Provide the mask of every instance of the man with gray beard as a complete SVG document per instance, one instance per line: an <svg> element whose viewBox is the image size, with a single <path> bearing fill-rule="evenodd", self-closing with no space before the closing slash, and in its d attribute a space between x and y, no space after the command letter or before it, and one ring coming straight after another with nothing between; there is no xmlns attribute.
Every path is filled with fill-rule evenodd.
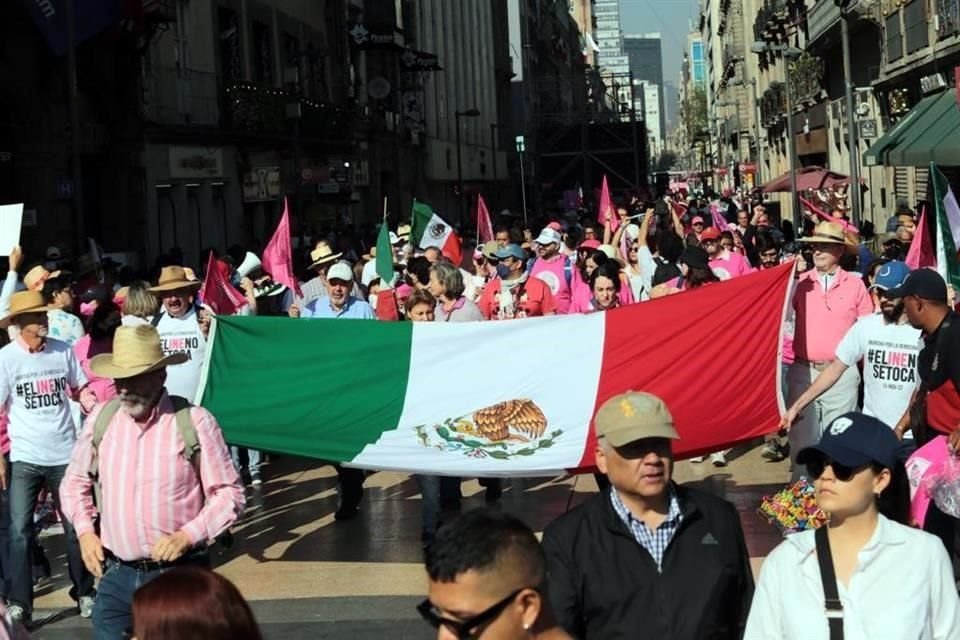
<svg viewBox="0 0 960 640"><path fill-rule="evenodd" d="M900 286L910 272L909 266L899 261L891 261L881 266L877 273L872 287L879 302L880 312L860 318L848 331L837 347L835 360L819 374L811 385L788 410L782 419L782 426L789 429L805 408L834 385L848 367L854 366L862 360L864 389L863 413L877 418L891 427L895 427L907 411L913 394L919 383L917 364L920 348L920 330L913 328L906 320L903 298L888 298L887 292ZM900 454L904 459L914 450L912 433L903 434L904 447Z"/></svg>
<svg viewBox="0 0 960 640"><path fill-rule="evenodd" d="M93 409L74 449L60 489L63 513L77 531L83 563L93 575L101 578L93 611L95 640L119 640L131 625L132 598L138 587L171 568L185 564L210 565L207 544L222 535L241 515L245 502L243 488L217 422L209 412L165 391L167 368L186 361L185 353L164 354L157 330L149 325L121 326L114 336L113 353L95 356L89 363L95 375L114 380L119 397Z"/></svg>

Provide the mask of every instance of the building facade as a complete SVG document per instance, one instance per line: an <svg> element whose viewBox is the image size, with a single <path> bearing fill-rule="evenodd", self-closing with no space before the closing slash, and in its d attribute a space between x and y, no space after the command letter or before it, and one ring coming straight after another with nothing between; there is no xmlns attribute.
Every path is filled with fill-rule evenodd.
<svg viewBox="0 0 960 640"><path fill-rule="evenodd" d="M656 148L658 153L662 150L663 142L667 128L666 124L665 91L663 72L662 41L659 32L639 35L624 35L623 42L624 51L628 58L633 82L639 81L657 87L658 97L659 102L656 109L658 116L658 120L655 124L647 120L648 135L656 130L658 143L655 147L651 146L651 154ZM649 96L645 94L643 100L648 101Z"/></svg>

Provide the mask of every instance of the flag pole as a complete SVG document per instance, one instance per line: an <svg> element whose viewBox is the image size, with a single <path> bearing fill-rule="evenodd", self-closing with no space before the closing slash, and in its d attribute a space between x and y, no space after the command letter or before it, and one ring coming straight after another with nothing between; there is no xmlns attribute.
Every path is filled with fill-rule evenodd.
<svg viewBox="0 0 960 640"><path fill-rule="evenodd" d="M476 231L477 231L476 235L477 237L476 242L476 246L479 246L480 241L479 216L479 205L480 199L479 201L480 195L478 191L478 195L476 205Z"/></svg>

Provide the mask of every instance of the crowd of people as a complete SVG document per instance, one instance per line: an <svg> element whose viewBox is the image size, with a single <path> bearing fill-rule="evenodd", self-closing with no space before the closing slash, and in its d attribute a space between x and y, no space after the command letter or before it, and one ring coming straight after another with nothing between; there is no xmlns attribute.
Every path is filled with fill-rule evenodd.
<svg viewBox="0 0 960 640"><path fill-rule="evenodd" d="M601 217L559 215L532 229L506 216L486 241L465 246L468 264L457 264L437 246L413 246L409 224L389 231L394 279L383 281L375 247L352 232L315 239L297 291L268 274L256 253L234 246L208 263L242 294L237 314L376 321L483 322L602 311L676 295L793 261L797 283L783 333L782 386L787 404L779 431L765 438L763 457L790 461L793 476L814 479L831 518L828 536L850 638L876 638L875 630L901 628L892 617L894 595L872 591L886 567L904 569L901 550L924 560L916 572L902 577L920 632L895 637L957 638L960 630L951 560L957 562L960 520L932 505L923 532L904 526L901 470L915 448L942 434L960 452L960 333L950 289L935 270L910 268L904 261L917 224L910 212L897 213L883 238L853 227L841 211L807 217L799 234L758 201L726 195L713 199L665 197L648 206L632 201ZM0 300L0 398L0 487L7 495L0 517L0 593L10 623L31 625L35 575L46 560L37 539L37 506L48 501L64 527L72 595L83 617L93 617L96 638L165 638L144 620L170 606L167 591L192 580L237 599L235 623L256 626L234 588L209 572L208 544L228 534L245 508L245 479L255 488L262 483L262 452L227 446L214 415L195 405L213 312L200 295L205 271L191 269L176 249L161 257L151 272L138 273L105 261L79 259L67 267L51 257L26 268L20 247L12 250ZM467 514L441 528L441 519L461 502L460 478L416 475L423 499L421 529L431 596L419 609L426 621L456 637L482 637L609 638L642 627L671 638L827 638L828 621L816 619L810 636L792 627L818 607L820 537L794 536L772 554L755 590L738 514L728 502L672 482L674 423L661 399L637 391L605 404L595 417L600 494L547 527L541 547L520 522L492 513ZM337 522L356 517L364 496L364 471L337 465ZM500 500L501 481L483 478L487 503ZM711 454L712 465L726 466L725 451ZM807 600L789 601L808 582ZM883 558L867 566L867 550Z"/></svg>

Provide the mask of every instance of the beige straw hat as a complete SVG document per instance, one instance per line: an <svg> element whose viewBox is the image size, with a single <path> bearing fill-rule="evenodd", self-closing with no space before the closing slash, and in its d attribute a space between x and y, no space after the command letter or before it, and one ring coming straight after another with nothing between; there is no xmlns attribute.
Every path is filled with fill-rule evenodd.
<svg viewBox="0 0 960 640"><path fill-rule="evenodd" d="M114 336L112 353L94 356L90 361L90 368L97 376L113 379L124 379L155 371L169 366L181 364L188 360L187 354L177 353L165 357L162 350L159 333L152 325L120 326Z"/></svg>
<svg viewBox="0 0 960 640"><path fill-rule="evenodd" d="M200 288L202 283L197 280L192 280L189 276L188 272L184 267L178 266L169 266L162 269L157 285L149 289L149 292L154 294L180 290L196 290Z"/></svg>
<svg viewBox="0 0 960 640"><path fill-rule="evenodd" d="M22 291L12 294L10 301L10 311L7 316L0 320L0 328L5 328L9 326L16 316L31 313L37 313L46 312L58 307L51 305L47 305L42 295L39 291Z"/></svg>
<svg viewBox="0 0 960 640"><path fill-rule="evenodd" d="M328 263L334 262L342 256L342 252L334 253L328 244L324 242L320 242L317 246L311 253L310 255L312 263L309 267L310 270L314 270L318 267Z"/></svg>
<svg viewBox="0 0 960 640"><path fill-rule="evenodd" d="M23 279L24 284L28 290L39 291L43 288L44 283L48 280L60 276L62 272L58 270L51 272L41 265L37 265L27 272Z"/></svg>

